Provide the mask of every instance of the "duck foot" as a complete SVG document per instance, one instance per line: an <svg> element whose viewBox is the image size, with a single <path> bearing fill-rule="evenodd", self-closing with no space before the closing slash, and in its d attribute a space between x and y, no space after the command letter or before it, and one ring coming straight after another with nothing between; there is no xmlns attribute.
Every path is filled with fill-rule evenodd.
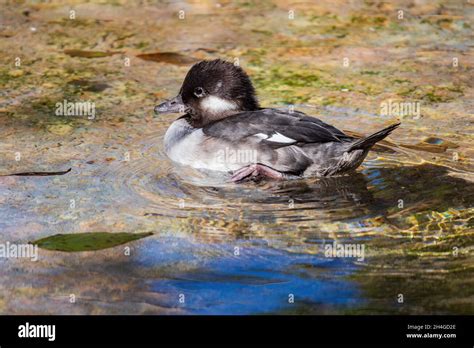
<svg viewBox="0 0 474 348"><path fill-rule="evenodd" d="M235 183L243 181L246 179L257 181L266 178L277 180L281 180L284 179L284 175L281 173L271 168L261 164L251 164L253 165L246 166L234 172L232 176L231 181Z"/></svg>

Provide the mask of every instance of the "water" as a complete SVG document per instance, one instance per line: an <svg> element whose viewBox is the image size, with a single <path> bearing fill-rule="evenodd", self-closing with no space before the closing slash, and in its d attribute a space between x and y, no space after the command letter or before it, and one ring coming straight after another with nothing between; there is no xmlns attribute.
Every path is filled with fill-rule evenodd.
<svg viewBox="0 0 474 348"><path fill-rule="evenodd" d="M68 20L69 6L57 4L2 5L0 92L0 173L73 170L64 176L30 177L0 176L0 242L22 243L61 233L102 232L154 232L153 236L129 244L130 253L121 246L100 251L72 253L40 250L39 261L0 258L0 312L16 314L137 314L353 314L360 313L473 314L473 203L474 199L473 140L473 91L472 4L449 2L444 7L421 1L403 23L396 21L397 2L376 5L357 1L339 10L330 4L294 4L296 17L288 23L286 2L233 4L226 2L144 4L138 7L120 2L108 5L76 5L77 19ZM163 135L175 116L152 116L153 105L176 93L189 66L173 59L163 63L141 60L137 54L172 50L198 59L222 57L232 60L237 56L256 84L262 105L294 104L297 109L316 116L346 131L367 135L397 120L397 115L380 115L380 104L389 99L421 102L421 117L402 116L402 126L383 144L372 151L357 174L345 177L234 185L228 182L229 177L179 166L167 160L162 147ZM55 103L64 101L90 100L96 103L97 118L55 116ZM323 248L333 243L365 245L365 259L327 257ZM98 58L71 57L62 51L70 49L122 53ZM186 11L185 21L176 17L180 8ZM451 65L453 55L460 57L458 68ZM14 67L15 57L21 57L21 67ZM342 65L345 56L350 58L349 68Z"/></svg>

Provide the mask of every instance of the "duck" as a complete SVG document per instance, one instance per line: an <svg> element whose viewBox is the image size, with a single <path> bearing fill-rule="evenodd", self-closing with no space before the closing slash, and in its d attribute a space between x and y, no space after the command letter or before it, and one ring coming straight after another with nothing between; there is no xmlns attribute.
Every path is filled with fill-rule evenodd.
<svg viewBox="0 0 474 348"><path fill-rule="evenodd" d="M362 138L356 138L317 118L291 108L264 108L260 107L253 85L248 75L239 65L220 59L201 61L193 65L187 73L177 96L164 101L154 107L155 116L174 112L181 114L168 128L164 137L164 152L174 162L198 169L225 172L230 174L230 181L236 183L252 180L284 180L309 177L323 177L347 175L356 170L364 160L371 148L398 127L401 123L395 123L377 132Z"/></svg>

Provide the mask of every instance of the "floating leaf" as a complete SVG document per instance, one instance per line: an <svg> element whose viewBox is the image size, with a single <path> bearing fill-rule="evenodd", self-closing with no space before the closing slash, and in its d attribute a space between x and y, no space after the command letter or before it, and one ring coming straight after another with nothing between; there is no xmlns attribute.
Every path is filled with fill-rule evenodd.
<svg viewBox="0 0 474 348"><path fill-rule="evenodd" d="M94 58L98 58L110 56L117 54L121 54L123 52L115 51L110 51L106 52L98 51L93 51L73 50L65 50L64 53L68 55L73 57Z"/></svg>
<svg viewBox="0 0 474 348"><path fill-rule="evenodd" d="M442 145L432 144L421 142L422 143L414 144L400 144L400 146L411 149L416 150L418 150L433 153L442 153L446 151L447 147L446 145Z"/></svg>
<svg viewBox="0 0 474 348"><path fill-rule="evenodd" d="M217 49L209 48L201 47L199 48L198 48L194 51L203 51L209 53L215 53L219 51Z"/></svg>
<svg viewBox="0 0 474 348"><path fill-rule="evenodd" d="M48 237L30 243L44 249L69 252L91 251L100 250L117 246L152 235L153 233L149 232L141 233L118 233L96 232L90 233L64 234L59 234Z"/></svg>
<svg viewBox="0 0 474 348"><path fill-rule="evenodd" d="M155 53L141 54L136 57L149 61L161 62L178 65L188 65L194 63L198 61L196 58L188 56L173 52L157 52Z"/></svg>
<svg viewBox="0 0 474 348"><path fill-rule="evenodd" d="M439 138L433 137L429 137L425 139L424 138L423 143L424 143L436 145L440 146L444 146L448 148L458 148L459 146L459 145L453 142Z"/></svg>
<svg viewBox="0 0 474 348"><path fill-rule="evenodd" d="M108 88L112 87L106 83L102 82L98 82L82 79L76 79L78 80L73 80L67 83L75 87L77 87L85 91L96 92L101 92Z"/></svg>
<svg viewBox="0 0 474 348"><path fill-rule="evenodd" d="M418 150L434 153L441 153L445 152L449 148L456 148L460 146L455 143L435 137L428 137L421 142L417 144L413 145L407 144L402 144L403 147Z"/></svg>
<svg viewBox="0 0 474 348"><path fill-rule="evenodd" d="M4 32L0 32L0 37L3 37L7 38L12 37L16 34L12 31L2 31Z"/></svg>

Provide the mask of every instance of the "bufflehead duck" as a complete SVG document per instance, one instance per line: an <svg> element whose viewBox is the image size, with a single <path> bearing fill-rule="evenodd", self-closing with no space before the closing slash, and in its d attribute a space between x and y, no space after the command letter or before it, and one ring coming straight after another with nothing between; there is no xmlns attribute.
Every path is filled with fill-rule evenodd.
<svg viewBox="0 0 474 348"><path fill-rule="evenodd" d="M284 179L311 176L331 176L344 174L355 170L362 162L373 145L384 138L401 124L394 124L362 139L357 139L318 119L290 109L260 108L256 97L254 88L248 76L240 67L228 62L218 59L210 61L202 61L194 65L187 74L178 95L153 108L156 114L167 113L184 113L168 129L164 138L165 151L173 161L201 169L232 172L232 182L261 178Z"/></svg>

